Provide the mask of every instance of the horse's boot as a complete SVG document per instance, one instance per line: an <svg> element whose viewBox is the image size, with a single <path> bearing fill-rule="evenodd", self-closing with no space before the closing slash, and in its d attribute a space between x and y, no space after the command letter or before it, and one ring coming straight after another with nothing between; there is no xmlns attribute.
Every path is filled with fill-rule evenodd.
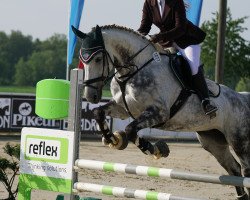
<svg viewBox="0 0 250 200"><path fill-rule="evenodd" d="M192 76L193 80L193 86L195 90L196 91L198 96L201 101L202 107L206 115L208 115L212 118L216 116L216 112L218 109L217 107L211 104L210 103L208 87L207 86L203 72L202 66L200 66L197 74Z"/></svg>

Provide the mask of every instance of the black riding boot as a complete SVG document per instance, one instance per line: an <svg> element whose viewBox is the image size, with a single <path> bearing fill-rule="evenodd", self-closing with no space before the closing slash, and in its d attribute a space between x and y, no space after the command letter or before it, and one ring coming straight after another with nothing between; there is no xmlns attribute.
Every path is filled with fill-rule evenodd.
<svg viewBox="0 0 250 200"><path fill-rule="evenodd" d="M197 93L198 96L201 101L202 107L206 115L208 115L211 117L215 117L216 115L216 113L215 113L218 109L217 107L210 104L209 95L208 87L207 86L203 72L202 66L200 66L197 74L192 76L193 78L193 84L194 88Z"/></svg>

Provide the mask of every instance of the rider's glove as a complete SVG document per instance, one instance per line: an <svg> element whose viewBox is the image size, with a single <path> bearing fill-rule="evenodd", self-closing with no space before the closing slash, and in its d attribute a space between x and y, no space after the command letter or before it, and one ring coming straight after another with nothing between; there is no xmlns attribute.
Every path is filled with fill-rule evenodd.
<svg viewBox="0 0 250 200"><path fill-rule="evenodd" d="M150 40L154 43L156 43L163 39L163 37L164 39L163 34L159 33L160 34L156 34L149 36L152 38Z"/></svg>

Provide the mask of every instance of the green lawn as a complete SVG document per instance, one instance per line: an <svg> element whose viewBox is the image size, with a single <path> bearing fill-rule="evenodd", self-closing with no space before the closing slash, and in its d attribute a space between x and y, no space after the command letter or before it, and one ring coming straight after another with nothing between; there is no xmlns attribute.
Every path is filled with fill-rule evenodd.
<svg viewBox="0 0 250 200"><path fill-rule="evenodd" d="M7 86L5 87L0 87L0 92L13 93L32 93L34 94L36 89L34 88L36 87L21 87L11 86ZM111 97L111 94L109 90L105 89L103 91L103 97Z"/></svg>
<svg viewBox="0 0 250 200"><path fill-rule="evenodd" d="M9 86L3 86L5 87L0 87L0 92L13 93L35 93L35 87L25 87Z"/></svg>
<svg viewBox="0 0 250 200"><path fill-rule="evenodd" d="M112 97L110 90L103 90L103 95L101 96L106 97Z"/></svg>

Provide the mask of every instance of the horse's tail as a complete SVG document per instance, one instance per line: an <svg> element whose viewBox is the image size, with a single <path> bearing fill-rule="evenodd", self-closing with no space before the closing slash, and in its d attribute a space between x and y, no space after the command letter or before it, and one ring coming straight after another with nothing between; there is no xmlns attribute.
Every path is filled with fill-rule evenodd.
<svg viewBox="0 0 250 200"><path fill-rule="evenodd" d="M249 106L250 108L250 92L240 92L241 95L242 93L243 97L244 95L247 100Z"/></svg>

